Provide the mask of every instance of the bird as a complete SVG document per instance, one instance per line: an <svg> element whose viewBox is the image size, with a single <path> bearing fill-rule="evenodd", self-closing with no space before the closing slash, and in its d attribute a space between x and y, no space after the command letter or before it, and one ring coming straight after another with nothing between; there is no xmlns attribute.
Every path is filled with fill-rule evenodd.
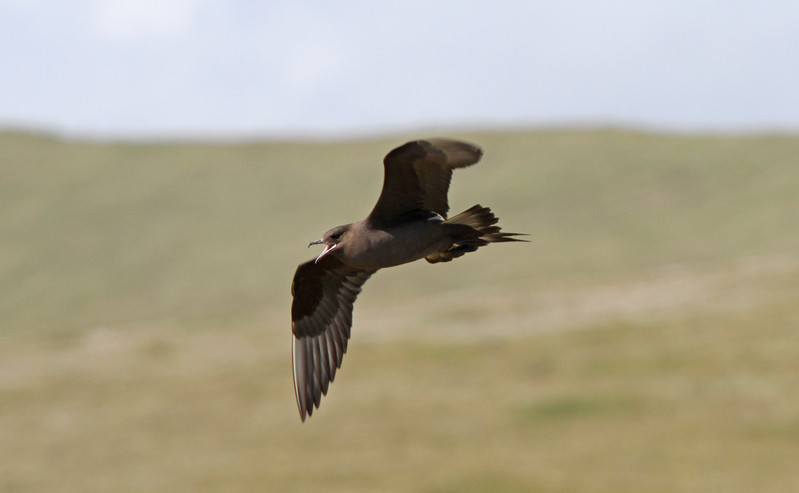
<svg viewBox="0 0 799 493"><path fill-rule="evenodd" d="M481 159L482 151L477 145L450 139L425 139L408 142L390 151L384 158L384 180L380 196L368 216L360 221L332 228L307 246L325 245L321 254L297 266L291 287L292 353L295 395L302 423L317 409L341 365L351 333L353 305L365 282L378 270L423 259L430 263L448 262L491 243L519 241L527 241L515 237L522 234L502 232L491 209L478 204L448 219L449 206L447 196L453 170L473 165Z"/></svg>

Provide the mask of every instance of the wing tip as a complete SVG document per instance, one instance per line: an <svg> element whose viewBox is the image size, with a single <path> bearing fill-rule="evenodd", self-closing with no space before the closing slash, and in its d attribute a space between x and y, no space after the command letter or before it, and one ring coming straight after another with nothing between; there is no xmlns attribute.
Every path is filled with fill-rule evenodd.
<svg viewBox="0 0 799 493"><path fill-rule="evenodd" d="M305 354L305 347L296 336L292 333L292 349L293 375L295 396L301 421L305 422L307 414L309 417L312 413L312 409L307 409L306 398L304 391L307 386L307 367L303 362L307 361Z"/></svg>
<svg viewBox="0 0 799 493"><path fill-rule="evenodd" d="M407 142L389 152L383 162L394 162L402 160L411 161L433 155L437 155L437 158L433 158L449 168L457 168L469 166L478 162L483 157L483 150L478 146L467 142L446 138L427 138Z"/></svg>
<svg viewBox="0 0 799 493"><path fill-rule="evenodd" d="M478 162L482 157L483 153L482 149L478 146L467 142L450 139L427 139L426 142L433 146L446 156L446 165L452 168L457 168L469 166Z"/></svg>

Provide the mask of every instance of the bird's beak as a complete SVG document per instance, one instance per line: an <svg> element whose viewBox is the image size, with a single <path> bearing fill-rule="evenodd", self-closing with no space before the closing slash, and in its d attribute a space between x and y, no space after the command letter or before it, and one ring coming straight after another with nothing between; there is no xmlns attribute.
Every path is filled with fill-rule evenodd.
<svg viewBox="0 0 799 493"><path fill-rule="evenodd" d="M324 251L315 259L314 263L316 263L327 254L335 248L338 245L334 243L327 243ZM319 239L311 242L307 245L309 246L325 243L323 239Z"/></svg>
<svg viewBox="0 0 799 493"><path fill-rule="evenodd" d="M336 248L337 244L333 243L328 243L326 246L325 250L315 259L314 263L318 263L319 260L331 251Z"/></svg>

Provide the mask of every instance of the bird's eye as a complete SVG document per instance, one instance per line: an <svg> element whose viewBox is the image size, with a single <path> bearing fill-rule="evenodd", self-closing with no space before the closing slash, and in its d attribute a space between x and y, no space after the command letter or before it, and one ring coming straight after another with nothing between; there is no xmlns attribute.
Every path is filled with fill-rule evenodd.
<svg viewBox="0 0 799 493"><path fill-rule="evenodd" d="M339 240L341 237L342 233L338 232L331 235L331 239L335 240Z"/></svg>

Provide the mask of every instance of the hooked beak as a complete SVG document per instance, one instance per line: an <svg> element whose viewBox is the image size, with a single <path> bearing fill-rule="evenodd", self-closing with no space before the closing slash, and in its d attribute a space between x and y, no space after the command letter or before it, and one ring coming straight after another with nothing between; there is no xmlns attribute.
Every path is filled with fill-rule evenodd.
<svg viewBox="0 0 799 493"><path fill-rule="evenodd" d="M315 259L314 263L316 263L327 254L335 248L336 248L337 244L333 243L328 243L325 248L323 252ZM313 245L325 243L322 239L321 239L310 242L308 246L309 247Z"/></svg>

